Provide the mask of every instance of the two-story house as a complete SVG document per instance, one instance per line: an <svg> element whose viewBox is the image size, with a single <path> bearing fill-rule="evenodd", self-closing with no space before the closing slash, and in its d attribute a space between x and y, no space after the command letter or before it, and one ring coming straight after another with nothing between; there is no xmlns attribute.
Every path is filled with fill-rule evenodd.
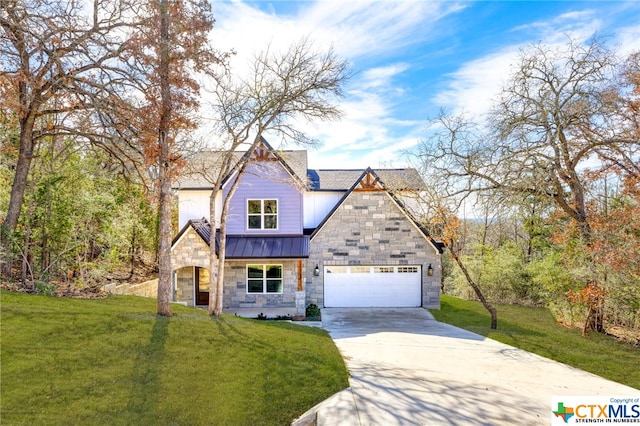
<svg viewBox="0 0 640 426"><path fill-rule="evenodd" d="M291 315L302 315L309 303L324 307L415 307L438 308L441 270L441 248L414 220L409 207L425 183L414 169L312 170L307 168L307 151L275 151L265 140L253 154L231 198L227 218L226 258L224 276L223 309L232 313L244 308L286 308ZM208 222L212 183L203 178L203 173L182 176L178 186L179 232L172 245L172 267L174 271L174 301L194 306L207 305L209 293L209 247L213 240L218 248L219 237ZM237 175L227 177L216 204L220 213L223 200ZM204 169L212 166L215 153L201 153L198 161Z"/></svg>

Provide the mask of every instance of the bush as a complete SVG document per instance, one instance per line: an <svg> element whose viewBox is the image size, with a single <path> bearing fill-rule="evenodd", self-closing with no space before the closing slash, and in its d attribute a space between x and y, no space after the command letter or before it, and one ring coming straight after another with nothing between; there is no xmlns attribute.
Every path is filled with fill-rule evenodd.
<svg viewBox="0 0 640 426"><path fill-rule="evenodd" d="M319 307L315 304L309 304L306 309L305 314L307 320L315 321L319 321L321 318L321 311Z"/></svg>

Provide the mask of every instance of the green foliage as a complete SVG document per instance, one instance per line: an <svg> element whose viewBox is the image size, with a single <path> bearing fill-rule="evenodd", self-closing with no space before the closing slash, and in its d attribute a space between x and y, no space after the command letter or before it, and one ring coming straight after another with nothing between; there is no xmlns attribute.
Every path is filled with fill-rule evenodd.
<svg viewBox="0 0 640 426"><path fill-rule="evenodd" d="M220 319L211 318L204 310L172 305L173 317L155 316L156 300L137 297L113 296L98 300L52 298L1 291L2 321L0 412L3 424L17 425L106 424L135 425L286 425L311 407L348 386L348 374L340 353L325 330L277 321L256 321L225 315Z"/></svg>
<svg viewBox="0 0 640 426"><path fill-rule="evenodd" d="M35 286L37 292L43 295L48 296L54 296L55 294L55 286L48 282L42 281L36 281Z"/></svg>
<svg viewBox="0 0 640 426"><path fill-rule="evenodd" d="M640 363L640 348L620 342L609 336L596 333L592 333L583 338L579 329L566 327L559 324L547 308L510 305L498 305L498 330L489 329L489 315L480 303L443 295L441 299L441 309L431 311L436 319L493 339L555 360L629 386L640 389L640 371L637 367Z"/></svg>
<svg viewBox="0 0 640 426"><path fill-rule="evenodd" d="M32 170L19 225L13 237L15 257L27 263L28 280L41 281L74 279L86 283L90 283L116 271L132 270L146 252L153 252L155 244L155 209L146 196L141 186L111 172L109 158L101 151L88 150L78 151L72 140L62 141L46 140L41 143L38 155L34 157ZM10 155L0 156L0 193L7 194L10 190L8 179L4 179L2 171L10 169L15 159ZM0 199L0 211L4 211L9 199L3 195Z"/></svg>
<svg viewBox="0 0 640 426"><path fill-rule="evenodd" d="M464 256L463 261L477 284L482 288L483 292L488 299L501 303L539 304L541 300L539 289L533 282L526 266L524 256L520 247L511 242L506 242L497 248L490 246L476 246L473 255ZM451 269L452 276L447 278L445 286L448 294L456 295L468 299L474 298L472 292L461 273L456 269Z"/></svg>
<svg viewBox="0 0 640 426"><path fill-rule="evenodd" d="M307 320L314 321L319 321L321 318L321 311L319 307L315 304L310 304L306 307L305 314Z"/></svg>

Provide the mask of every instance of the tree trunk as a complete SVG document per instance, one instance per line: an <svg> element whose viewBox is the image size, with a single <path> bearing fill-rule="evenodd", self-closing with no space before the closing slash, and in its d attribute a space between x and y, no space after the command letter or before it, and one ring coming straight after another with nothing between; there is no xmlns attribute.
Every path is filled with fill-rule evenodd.
<svg viewBox="0 0 640 426"><path fill-rule="evenodd" d="M157 315L171 316L171 290L172 286L171 267L171 239L172 235L171 218L171 170L170 151L168 134L170 126L171 102L169 75L169 20L167 0L160 0L160 61L158 70L160 79L161 107L159 126L159 136L158 140L159 146L158 162L159 170L159 250L158 254L159 270L159 275L157 305Z"/></svg>
<svg viewBox="0 0 640 426"><path fill-rule="evenodd" d="M211 194L210 201L210 240L209 263L210 274L209 275L209 296L208 311L209 315L220 317L221 313L217 309L217 300L223 296L218 294L217 279L219 274L218 269L218 256L216 250L216 236L217 230L215 202L219 191L219 187L217 184Z"/></svg>
<svg viewBox="0 0 640 426"><path fill-rule="evenodd" d="M449 245L448 247L451 254L465 276L468 283L473 289L476 295L479 299L485 308L491 315L491 329L497 329L497 310L487 301L478 285L474 281L471 277L467 269L453 248Z"/></svg>
<svg viewBox="0 0 640 426"><path fill-rule="evenodd" d="M227 226L226 219L231 200L236 190L244 167L238 173L237 177L232 183L226 196L223 203L221 214L219 234L219 243L217 256L215 256L216 264L215 268L217 273L215 279L211 278L211 283L215 285L215 290L212 289L211 295L215 294L215 300L210 301L210 315L220 317L223 309L224 271L224 265L226 257L226 228ZM215 252L215 245L213 245L211 250ZM213 228L212 233L212 240L215 231ZM214 257L212 254L211 258L213 261ZM214 199L211 203L215 203ZM216 244L215 241L211 244Z"/></svg>
<svg viewBox="0 0 640 426"><path fill-rule="evenodd" d="M4 222L0 226L0 239L1 243L0 254L0 270L3 276L8 277L11 275L13 260L11 243L20 215L24 199L28 176L33 156L34 143L32 138L35 119L32 113L20 122L20 130L19 153L12 185L9 203L6 215Z"/></svg>

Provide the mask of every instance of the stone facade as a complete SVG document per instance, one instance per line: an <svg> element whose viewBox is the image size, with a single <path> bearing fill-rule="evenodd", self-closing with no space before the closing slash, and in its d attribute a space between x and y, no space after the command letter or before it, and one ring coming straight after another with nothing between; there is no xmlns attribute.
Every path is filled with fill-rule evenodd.
<svg viewBox="0 0 640 426"><path fill-rule="evenodd" d="M225 270L225 281L223 293L223 299L224 309L235 308L284 308L288 307L295 308L295 304L297 285L297 262L290 260L272 260L266 261L228 261ZM283 283L283 292L277 294L247 293L247 264L267 264L282 265Z"/></svg>
<svg viewBox="0 0 640 426"><path fill-rule="evenodd" d="M194 267L185 267L177 270L174 275L175 283L174 301L185 304L188 306L194 306L194 297L195 292L194 285Z"/></svg>
<svg viewBox="0 0 640 426"><path fill-rule="evenodd" d="M223 292L223 308L296 308L296 295L298 286L297 273L297 260L256 260L254 261L227 261L225 268L225 282ZM194 267L209 268L209 247L193 229L189 227L172 249L172 267L175 272L175 287L174 300L189 306L194 306ZM276 294L259 294L247 293L247 285L246 268L248 264L273 264L282 265L283 281L283 292ZM301 299L300 294L297 299Z"/></svg>
<svg viewBox="0 0 640 426"><path fill-rule="evenodd" d="M176 243L172 246L171 253L171 266L173 271L189 266L196 266L205 268L209 268L209 247L193 228L189 227Z"/></svg>
<svg viewBox="0 0 640 426"><path fill-rule="evenodd" d="M363 192L353 191L311 239L310 257L307 262L305 278L306 302L324 306L322 266L331 265L422 265L422 307L439 309L440 273L440 253L407 216L386 191L369 191ZM428 276L427 269L431 263L434 272L433 276ZM313 271L317 265L320 270L320 276L314 276Z"/></svg>

